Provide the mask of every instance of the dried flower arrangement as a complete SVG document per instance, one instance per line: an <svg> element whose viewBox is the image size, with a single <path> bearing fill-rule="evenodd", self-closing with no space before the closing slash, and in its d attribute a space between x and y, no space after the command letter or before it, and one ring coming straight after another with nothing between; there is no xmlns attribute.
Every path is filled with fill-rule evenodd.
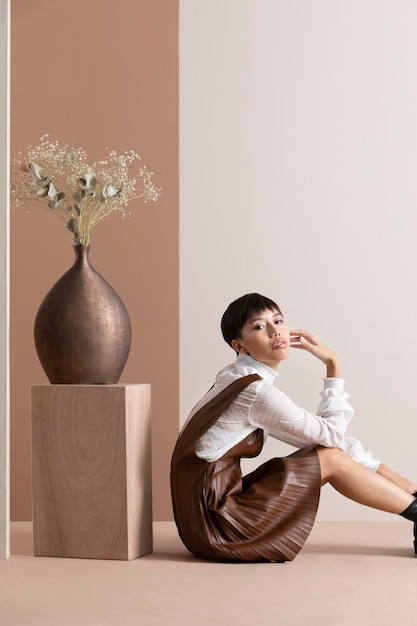
<svg viewBox="0 0 417 626"><path fill-rule="evenodd" d="M87 165L85 149L66 146L61 147L57 141L51 142L48 135L43 135L39 146L30 146L24 151L19 151L19 158L14 159L12 167L11 194L14 206L25 206L29 208L37 203L50 210L60 218L72 234L75 243L86 245L90 244L91 232L96 224L111 213L117 211L124 217L127 213L125 207L133 199L142 198L144 202L156 201L160 195L161 189L155 187L151 179L152 175L145 166L138 166L135 177L130 178L130 170L140 159L139 155L132 151L119 155L114 151L110 151L106 159Z"/></svg>

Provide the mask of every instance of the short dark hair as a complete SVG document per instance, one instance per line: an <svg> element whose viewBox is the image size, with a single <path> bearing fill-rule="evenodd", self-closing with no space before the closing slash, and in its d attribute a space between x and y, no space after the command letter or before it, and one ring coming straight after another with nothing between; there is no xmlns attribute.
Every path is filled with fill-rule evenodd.
<svg viewBox="0 0 417 626"><path fill-rule="evenodd" d="M221 319L221 328L224 340L231 346L233 340L241 337L241 331L246 322L254 315L265 310L277 311L281 313L280 309L274 301L257 293L249 293L235 300L228 306Z"/></svg>

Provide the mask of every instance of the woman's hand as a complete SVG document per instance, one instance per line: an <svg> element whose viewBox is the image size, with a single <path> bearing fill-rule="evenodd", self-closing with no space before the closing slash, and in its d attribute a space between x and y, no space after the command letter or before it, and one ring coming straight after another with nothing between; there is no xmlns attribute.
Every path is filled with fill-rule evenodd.
<svg viewBox="0 0 417 626"><path fill-rule="evenodd" d="M303 330L290 330L290 343L291 347L308 351L320 360L326 365L328 378L336 378L340 376L338 359L335 353L315 336Z"/></svg>

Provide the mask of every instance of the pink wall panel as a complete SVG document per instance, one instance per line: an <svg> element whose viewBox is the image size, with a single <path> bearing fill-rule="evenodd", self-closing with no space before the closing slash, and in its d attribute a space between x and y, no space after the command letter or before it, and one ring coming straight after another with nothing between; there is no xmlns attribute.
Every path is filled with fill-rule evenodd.
<svg viewBox="0 0 417 626"><path fill-rule="evenodd" d="M178 43L178 2L170 0L123 0L104 2L100 0L61 2L54 0L12 0L11 132L12 159L20 148L36 144L45 132L61 143L84 147L91 162L106 156L107 148L118 151L136 150L154 175L154 183L164 188L158 204L143 204L139 199L130 205L132 215L128 222L116 214L101 222L93 231L90 260L121 296L130 314L133 330L131 353L120 382L148 382L152 384L153 414L153 469L154 519L170 519L169 474L170 455L178 430L178 360ZM29 211L13 208L11 214L11 516L14 521L31 519L30 448L30 385L48 382L36 356L33 340L33 323L39 304L51 286L74 263L71 236L57 219L46 210L36 207Z"/></svg>

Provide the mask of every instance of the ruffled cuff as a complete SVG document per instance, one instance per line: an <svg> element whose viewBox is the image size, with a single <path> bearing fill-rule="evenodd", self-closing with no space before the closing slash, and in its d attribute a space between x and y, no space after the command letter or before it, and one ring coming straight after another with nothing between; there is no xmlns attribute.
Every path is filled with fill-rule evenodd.
<svg viewBox="0 0 417 626"><path fill-rule="evenodd" d="M344 379L340 378L324 378L324 390L329 389L339 390L343 391L344 389Z"/></svg>
<svg viewBox="0 0 417 626"><path fill-rule="evenodd" d="M325 402L331 398L347 399L349 396L344 390L344 379L338 378L325 378L323 382L323 390L318 394L322 397L322 402Z"/></svg>

